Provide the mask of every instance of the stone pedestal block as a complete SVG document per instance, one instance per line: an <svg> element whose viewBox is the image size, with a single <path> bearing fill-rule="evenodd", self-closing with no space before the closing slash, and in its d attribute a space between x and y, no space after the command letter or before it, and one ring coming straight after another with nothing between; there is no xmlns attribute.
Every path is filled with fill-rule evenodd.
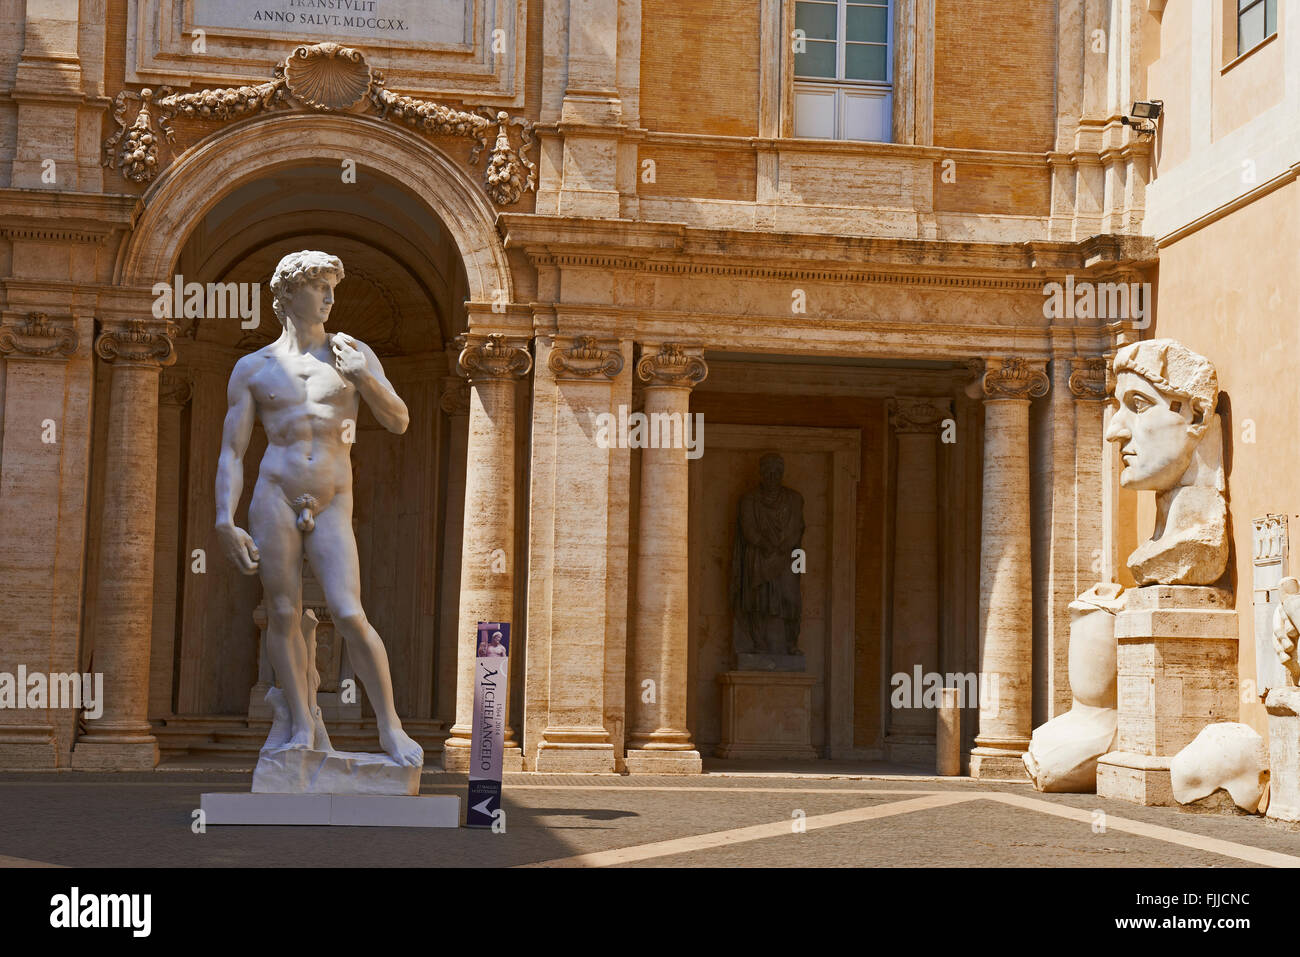
<svg viewBox="0 0 1300 957"><path fill-rule="evenodd" d="M1191 742L1207 724L1238 720L1238 622L1229 591L1201 586L1151 585L1127 591L1125 609L1117 615L1115 631L1118 648L1118 720L1117 749L1098 761L1097 792L1100 797L1112 797L1146 805L1175 805L1169 777L1169 760Z"/></svg>
<svg viewBox="0 0 1300 957"><path fill-rule="evenodd" d="M262 749L253 775L252 792L257 793L414 795L419 793L421 768L398 766L387 754L326 751L284 748Z"/></svg>
<svg viewBox="0 0 1300 957"><path fill-rule="evenodd" d="M1294 822L1300 821L1300 688L1273 688L1269 692L1265 703L1267 707L1270 762L1270 792L1266 816L1279 820Z"/></svg>
<svg viewBox="0 0 1300 957"><path fill-rule="evenodd" d="M717 676L722 692L722 740L714 753L721 758L756 759L815 759L818 755L811 743L811 691L816 681L815 676L800 673L728 671Z"/></svg>

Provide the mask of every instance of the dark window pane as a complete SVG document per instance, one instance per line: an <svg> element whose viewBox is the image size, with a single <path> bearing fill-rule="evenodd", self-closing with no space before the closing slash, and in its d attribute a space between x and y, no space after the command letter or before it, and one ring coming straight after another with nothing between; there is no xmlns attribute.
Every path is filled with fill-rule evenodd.
<svg viewBox="0 0 1300 957"><path fill-rule="evenodd" d="M806 44L806 52L795 54L795 75L801 77L836 79L836 43L810 40Z"/></svg>
<svg viewBox="0 0 1300 957"><path fill-rule="evenodd" d="M798 2L796 9L796 28L804 31L807 38L832 40L836 40L837 9L835 4L804 2Z"/></svg>
<svg viewBox="0 0 1300 957"><path fill-rule="evenodd" d="M1238 37L1238 55L1244 53L1265 39L1265 5L1261 3L1240 14Z"/></svg>
<svg viewBox="0 0 1300 957"><path fill-rule="evenodd" d="M1270 36L1277 32L1276 0L1266 0L1266 18L1265 35Z"/></svg>
<svg viewBox="0 0 1300 957"><path fill-rule="evenodd" d="M880 45L855 44L851 43L846 45L845 79L849 79L887 82L889 78L887 55L887 47Z"/></svg>
<svg viewBox="0 0 1300 957"><path fill-rule="evenodd" d="M865 6L848 6L846 12L846 40L851 41L864 41L880 43L886 43L888 38L888 26L887 9L883 7Z"/></svg>

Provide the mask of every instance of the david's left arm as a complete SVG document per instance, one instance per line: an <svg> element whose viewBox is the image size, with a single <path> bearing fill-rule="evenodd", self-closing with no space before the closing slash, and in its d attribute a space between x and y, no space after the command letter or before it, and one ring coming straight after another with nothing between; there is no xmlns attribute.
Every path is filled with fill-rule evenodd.
<svg viewBox="0 0 1300 957"><path fill-rule="evenodd" d="M381 363L372 349L364 343L339 333L334 342L336 364L342 373L352 381L375 417L384 428L396 434L403 434L409 425L409 413L407 407L384 374Z"/></svg>

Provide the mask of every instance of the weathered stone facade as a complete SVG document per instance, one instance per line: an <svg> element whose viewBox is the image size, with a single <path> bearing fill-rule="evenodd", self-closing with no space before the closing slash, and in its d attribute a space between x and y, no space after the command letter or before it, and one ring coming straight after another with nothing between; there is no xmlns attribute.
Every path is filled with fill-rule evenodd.
<svg viewBox="0 0 1300 957"><path fill-rule="evenodd" d="M0 710L0 767L143 768L175 754L256 753L266 724L247 709L258 674L258 582L225 566L214 535L212 486L230 367L277 332L265 278L286 250L322 248L348 263L331 326L371 344L412 415L400 445L363 414L358 429L356 520L365 602L387 646L405 728L450 769L468 764L476 622L514 622L507 766L544 771L696 772L722 743L731 625L726 583L736 505L767 450L785 456L785 482L805 500L802 630L810 748L835 760L934 761L935 709L890 706L892 675L935 672L996 677L997 708L966 701L963 733L973 775L1016 775L1033 726L1069 708L1069 603L1096 580L1117 580L1128 522L1102 432L1107 356L1139 334L1129 316L1045 310L1045 288L1055 283L1142 283L1157 259L1143 222L1151 142L1119 121L1145 85L1146 1L892 0L892 142L794 138L793 0L466 0L479 31L424 58L383 38L271 30L260 40L208 28L202 53L169 0L0 0L0 171L0 671L104 672L104 714L81 725L74 710ZM598 440L596 422L635 414L703 417L702 452ZM157 290L180 283L262 283L259 324L204 307L159 315ZM330 724L337 747L373 747L373 719Z"/></svg>

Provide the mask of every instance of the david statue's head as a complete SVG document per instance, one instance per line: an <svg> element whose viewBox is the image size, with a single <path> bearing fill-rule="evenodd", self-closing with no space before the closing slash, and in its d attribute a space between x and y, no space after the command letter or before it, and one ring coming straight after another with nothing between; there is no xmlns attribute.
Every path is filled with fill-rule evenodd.
<svg viewBox="0 0 1300 957"><path fill-rule="evenodd" d="M324 324L328 319L334 300L333 289L344 277L343 265L337 257L320 251L304 250L284 256L276 267L270 284L273 297L273 309L282 325L288 325L291 316L300 322Z"/></svg>
<svg viewBox="0 0 1300 957"><path fill-rule="evenodd" d="M1118 351L1113 363L1117 408L1105 433L1107 441L1118 442L1123 466L1119 481L1127 489L1164 491L1179 485L1193 462L1198 447L1214 422L1219 389L1215 369L1207 359L1170 339L1156 339L1126 345Z"/></svg>

